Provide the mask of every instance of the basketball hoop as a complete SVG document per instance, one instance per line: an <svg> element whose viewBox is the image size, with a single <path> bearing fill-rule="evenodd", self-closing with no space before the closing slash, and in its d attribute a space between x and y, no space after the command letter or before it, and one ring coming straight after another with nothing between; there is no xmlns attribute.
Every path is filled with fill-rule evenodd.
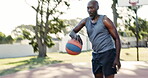
<svg viewBox="0 0 148 78"><path fill-rule="evenodd" d="M139 3L139 0L129 0L129 4L133 5L132 6L131 5L132 9L137 9L137 3Z"/></svg>
<svg viewBox="0 0 148 78"><path fill-rule="evenodd" d="M136 9L137 7L136 3L137 4L138 3L134 2L129 4L133 5L132 6L131 5L132 9Z"/></svg>
<svg viewBox="0 0 148 78"><path fill-rule="evenodd" d="M139 3L139 0L129 0L129 4L133 5L132 6L131 5L132 9L137 9L137 3Z"/></svg>
<svg viewBox="0 0 148 78"><path fill-rule="evenodd" d="M129 0L130 5L132 3L139 3L139 0Z"/></svg>

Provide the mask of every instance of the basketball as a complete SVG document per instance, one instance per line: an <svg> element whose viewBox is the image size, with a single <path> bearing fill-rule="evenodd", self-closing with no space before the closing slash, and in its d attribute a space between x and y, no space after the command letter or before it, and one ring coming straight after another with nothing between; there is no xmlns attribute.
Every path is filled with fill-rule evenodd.
<svg viewBox="0 0 148 78"><path fill-rule="evenodd" d="M66 50L68 54L73 55L77 55L81 53L82 47L81 43L78 41L74 39L72 39L68 41L66 45Z"/></svg>

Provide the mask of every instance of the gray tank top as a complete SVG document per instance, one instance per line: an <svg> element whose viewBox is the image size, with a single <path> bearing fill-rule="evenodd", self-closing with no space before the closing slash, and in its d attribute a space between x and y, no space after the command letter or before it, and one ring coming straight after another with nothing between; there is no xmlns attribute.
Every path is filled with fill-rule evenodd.
<svg viewBox="0 0 148 78"><path fill-rule="evenodd" d="M87 32L89 39L92 44L92 49L95 51L93 52L101 53L111 49L114 49L115 47L113 40L110 33L109 32L105 26L104 27L103 21L104 15L100 15L97 22L96 23L92 23L91 20L92 19L88 17L86 22L86 26L85 24L87 31Z"/></svg>

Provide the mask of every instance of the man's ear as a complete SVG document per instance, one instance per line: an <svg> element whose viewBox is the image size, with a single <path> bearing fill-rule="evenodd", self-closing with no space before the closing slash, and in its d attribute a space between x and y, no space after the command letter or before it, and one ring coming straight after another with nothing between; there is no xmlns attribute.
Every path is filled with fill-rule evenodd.
<svg viewBox="0 0 148 78"><path fill-rule="evenodd" d="M99 8L99 6L97 6L97 11Z"/></svg>

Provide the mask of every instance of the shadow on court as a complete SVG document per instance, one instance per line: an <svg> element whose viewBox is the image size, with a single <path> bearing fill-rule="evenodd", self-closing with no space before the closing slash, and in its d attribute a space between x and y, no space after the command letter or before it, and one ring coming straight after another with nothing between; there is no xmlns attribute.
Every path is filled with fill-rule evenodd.
<svg viewBox="0 0 148 78"><path fill-rule="evenodd" d="M31 70L23 71L16 73L4 76L1 76L0 78L93 78L93 75L91 71L91 64L89 63L75 63L71 64L65 63L67 64L56 64L48 66L41 67L36 69ZM116 76L116 78L147 78L148 76L147 72L148 70L148 62L146 62L142 61L144 62L139 61L141 62L127 61L122 61L121 64L122 64L122 68L121 68Z"/></svg>
<svg viewBox="0 0 148 78"><path fill-rule="evenodd" d="M116 76L118 78L148 78L148 72L147 74L148 70L148 61L137 61L139 62L133 61L122 61L122 68Z"/></svg>

